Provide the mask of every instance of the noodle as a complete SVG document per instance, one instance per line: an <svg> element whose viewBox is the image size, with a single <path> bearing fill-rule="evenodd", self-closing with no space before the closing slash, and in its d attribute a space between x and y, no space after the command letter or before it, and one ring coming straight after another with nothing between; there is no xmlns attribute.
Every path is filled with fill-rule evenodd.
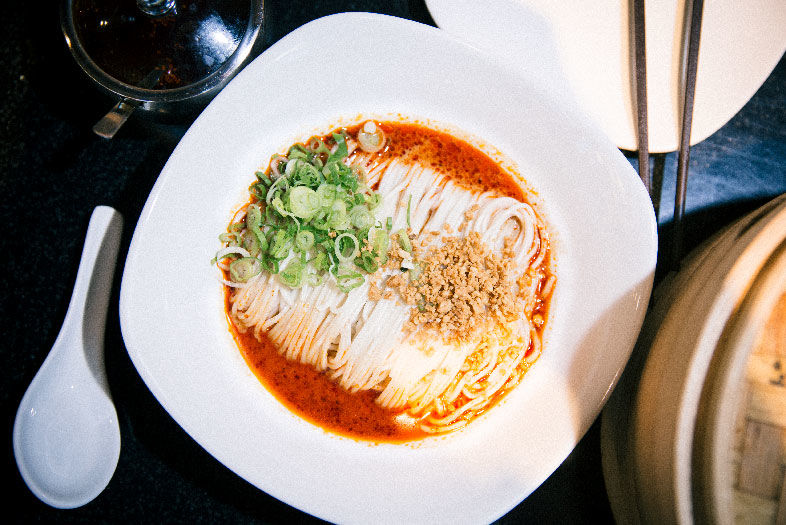
<svg viewBox="0 0 786 525"><path fill-rule="evenodd" d="M347 164L365 173L366 183L382 197L374 216L388 219L388 231L406 231L406 240L391 234L390 260L353 289L343 290L332 280L316 283L303 282L293 289L272 273L260 272L243 283L231 283L229 318L241 333L251 329L258 340L265 337L288 359L313 366L349 392L374 391L379 406L411 415L427 433L446 432L459 428L489 407L500 394L515 386L540 354L542 315L533 321L536 310L553 291L555 279L549 270L549 245L545 226L530 204L498 193L469 188L430 166L409 159L364 153L353 140L347 140ZM462 330L439 316L458 311L454 303L428 305L421 317L406 294L425 293L413 285L416 279L401 270L409 265L413 271L442 245L466 247L469 261L485 256L486 265L467 270L470 281L483 271L504 283L511 276L507 292L514 303L493 307L494 313L482 313L482 324ZM370 251L374 233L369 229L368 239L358 239L356 252ZM277 176L286 157L274 155L269 169ZM411 321L427 315L438 316L433 323L415 324ZM454 326L452 333L429 330L429 326ZM469 298L465 310L477 313L477 304ZM456 282L449 283L456 288L453 302L464 293ZM397 245L414 238L410 252ZM473 246L488 247L488 254L471 250ZM420 282L432 277L433 264ZM308 147L315 151L321 143L311 141ZM508 295L491 295L503 302ZM478 289L490 294L481 281ZM233 253L228 247L221 255Z"/></svg>

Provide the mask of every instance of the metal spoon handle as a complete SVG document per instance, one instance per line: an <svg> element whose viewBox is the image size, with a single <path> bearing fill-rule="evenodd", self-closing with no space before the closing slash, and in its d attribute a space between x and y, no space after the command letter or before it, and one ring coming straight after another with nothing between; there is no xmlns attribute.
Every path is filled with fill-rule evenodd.
<svg viewBox="0 0 786 525"><path fill-rule="evenodd" d="M122 99L103 117L93 126L92 131L104 139L112 139L138 106L139 104L129 99ZM153 89L158 83L164 72L164 68L156 68L146 75L139 83L137 87L145 89Z"/></svg>
<svg viewBox="0 0 786 525"><path fill-rule="evenodd" d="M109 139L113 138L122 126L128 119L136 108L137 106L125 99L120 101L103 117L93 126L93 132L102 138Z"/></svg>

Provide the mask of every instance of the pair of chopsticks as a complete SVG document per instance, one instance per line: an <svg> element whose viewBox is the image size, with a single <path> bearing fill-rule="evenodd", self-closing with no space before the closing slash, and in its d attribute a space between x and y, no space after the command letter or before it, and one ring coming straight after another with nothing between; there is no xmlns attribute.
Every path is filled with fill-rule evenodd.
<svg viewBox="0 0 786 525"><path fill-rule="evenodd" d="M690 141L702 16L703 8L703 0L686 0L686 9L690 12L687 21L687 49L682 81L683 97L683 105L680 142L678 152L678 162L673 221L673 229L671 264L674 269L678 268L682 256L683 226L690 153ZM639 174L647 191L652 196L652 182L649 165L649 158L647 122L646 53L644 0L633 0L634 46L638 147Z"/></svg>

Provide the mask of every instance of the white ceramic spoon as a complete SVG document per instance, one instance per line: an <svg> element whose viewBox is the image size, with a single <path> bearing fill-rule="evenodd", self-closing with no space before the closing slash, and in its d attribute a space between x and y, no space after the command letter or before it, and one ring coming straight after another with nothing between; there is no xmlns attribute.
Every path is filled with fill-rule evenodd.
<svg viewBox="0 0 786 525"><path fill-rule="evenodd" d="M122 216L112 208L99 206L92 212L73 292L62 328L50 352L25 393L17 411L13 432L13 449L19 470L26 484L39 499L56 508L75 508L90 502L106 487L116 468L120 450L120 434L116 411L111 398L106 376L103 347L105 322L122 227Z"/></svg>

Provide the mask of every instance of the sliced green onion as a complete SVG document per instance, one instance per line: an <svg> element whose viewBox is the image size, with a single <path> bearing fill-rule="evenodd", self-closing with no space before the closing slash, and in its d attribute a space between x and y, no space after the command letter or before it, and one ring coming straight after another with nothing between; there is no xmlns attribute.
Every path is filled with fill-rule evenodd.
<svg viewBox="0 0 786 525"><path fill-rule="evenodd" d="M277 228L282 226L285 222L286 217L284 217L277 213L272 206L265 206L265 225L268 226Z"/></svg>
<svg viewBox="0 0 786 525"><path fill-rule="evenodd" d="M387 218L387 228L373 216L383 199L368 187L364 168L345 164L348 154L347 135L341 132L332 134L332 141L314 137L305 144L296 144L289 148L287 156L277 154L272 157L267 172L255 171L256 181L248 187L255 200L247 207L245 220L233 224L218 238L225 246L213 260L252 259L236 266L236 275L242 279L256 270L279 275L280 282L291 287L321 284L330 272L342 290L349 291L364 283L364 273L376 272L381 262L386 262L390 241L389 233L392 228L392 218ZM289 263L279 271L279 264L285 260ZM361 251L360 239L369 244Z"/></svg>
<svg viewBox="0 0 786 525"><path fill-rule="evenodd" d="M379 256L381 264L386 264L388 259L389 244L390 238L388 232L380 228L374 228L369 231L369 238L373 251Z"/></svg>
<svg viewBox="0 0 786 525"><path fill-rule="evenodd" d="M266 197L266 204L271 205L273 199L281 193L285 193L288 189L289 185L287 177L281 176L274 182L268 190Z"/></svg>
<svg viewBox="0 0 786 525"><path fill-rule="evenodd" d="M267 238L264 233L260 228L255 230L249 230L256 236L260 251L263 252L267 252L269 245Z"/></svg>
<svg viewBox="0 0 786 525"><path fill-rule="evenodd" d="M421 275L423 270L419 262L415 261L417 262L413 262L412 266L413 266L409 271L410 280L413 281L417 280Z"/></svg>
<svg viewBox="0 0 786 525"><path fill-rule="evenodd" d="M332 204L330 218L328 222L331 229L338 230L345 230L349 228L350 224L350 219L346 209L346 205L344 201L338 200Z"/></svg>
<svg viewBox="0 0 786 525"><path fill-rule="evenodd" d="M320 250L312 261L312 264L315 269L320 272L324 272L329 270L331 265L330 261L326 252Z"/></svg>
<svg viewBox="0 0 786 525"><path fill-rule="evenodd" d="M410 218L410 211L411 207L412 197L413 196L409 195L406 218L407 227L411 229Z"/></svg>
<svg viewBox="0 0 786 525"><path fill-rule="evenodd" d="M243 248L239 246L235 246L231 247L226 247L219 250L216 254L216 258L219 260L226 257L234 254L238 254L243 257L250 257L250 254Z"/></svg>
<svg viewBox="0 0 786 525"><path fill-rule="evenodd" d="M343 270L339 270L336 276L336 282L338 287L342 292L346 293L362 285L365 281L363 275L357 272Z"/></svg>
<svg viewBox="0 0 786 525"><path fill-rule="evenodd" d="M320 286L324 282L325 278L325 273L320 274L316 273L307 273L304 278L307 285L314 287Z"/></svg>
<svg viewBox="0 0 786 525"><path fill-rule="evenodd" d="M379 268L376 258L372 253L365 251L367 252L361 252L361 256L354 258L355 265L362 269L367 273L372 274L376 272Z"/></svg>
<svg viewBox="0 0 786 525"><path fill-rule="evenodd" d="M286 208L283 201L280 197L275 197L272 201L270 205L277 213L283 217L290 215L293 215Z"/></svg>
<svg viewBox="0 0 786 525"><path fill-rule="evenodd" d="M266 184L261 181L251 184L249 187L249 192L260 201L264 201L266 198L268 187Z"/></svg>
<svg viewBox="0 0 786 525"><path fill-rule="evenodd" d="M352 192L358 191L359 185L356 176L352 172L350 168L343 164L339 164L344 168L341 172L341 176L340 181L342 185Z"/></svg>
<svg viewBox="0 0 786 525"><path fill-rule="evenodd" d="M254 204L250 204L247 208L246 213L246 228L253 230L258 229L262 221L262 214L261 210L258 205Z"/></svg>
<svg viewBox="0 0 786 525"><path fill-rule="evenodd" d="M251 230L245 230L241 236L242 243L242 247L246 249L249 253L251 257L257 257L261 250L259 240L256 234Z"/></svg>
<svg viewBox="0 0 786 525"><path fill-rule="evenodd" d="M284 259L289 255L292 244L292 236L287 234L287 232L283 230L278 230L273 237L271 245L269 248L268 253L272 258L280 260Z"/></svg>
<svg viewBox="0 0 786 525"><path fill-rule="evenodd" d="M359 185L359 189L364 193L370 192L370 188L364 183L367 181L367 171L365 167L357 165L352 165L351 169L359 181L363 181L363 185Z"/></svg>
<svg viewBox="0 0 786 525"><path fill-rule="evenodd" d="M295 247L302 252L306 252L313 247L315 240L315 236L311 231L303 230L298 233L295 237Z"/></svg>
<svg viewBox="0 0 786 525"><path fill-rule="evenodd" d="M262 265L265 270L272 274L279 274L279 264L278 260L267 256L263 255L260 260Z"/></svg>
<svg viewBox="0 0 786 525"><path fill-rule="evenodd" d="M382 197L378 192L374 192L369 195L366 195L365 198L366 203L369 209L372 210L376 209L382 202Z"/></svg>
<svg viewBox="0 0 786 525"><path fill-rule="evenodd" d="M270 177L272 184L273 179L277 179L281 176L282 166L286 167L285 166L288 159L285 157L278 154L274 154L271 158L269 164L269 168L271 172Z"/></svg>
<svg viewBox="0 0 786 525"><path fill-rule="evenodd" d="M335 255L334 251L326 252L329 259L330 265L328 270L332 275L337 275L339 268L339 262Z"/></svg>
<svg viewBox="0 0 786 525"><path fill-rule="evenodd" d="M359 244L357 239L352 233L342 233L335 238L334 252L339 261L344 262L352 260L359 254ZM341 242L345 239L349 239L349 242ZM351 251L347 251L347 246L351 247Z"/></svg>
<svg viewBox="0 0 786 525"><path fill-rule="evenodd" d="M249 257L250 255L245 249L239 246L228 246L217 251L214 257L211 261L211 264L214 264L226 258L230 257L234 259L238 259L238 256L243 257Z"/></svg>
<svg viewBox="0 0 786 525"><path fill-rule="evenodd" d="M338 197L339 193L338 187L332 184L324 183L317 188L316 193L319 198L321 206L326 207L330 207L335 202Z"/></svg>
<svg viewBox="0 0 786 525"><path fill-rule="evenodd" d="M297 186L288 191L289 209L293 215L302 219L308 219L317 213L321 207L320 199L315 191L305 186Z"/></svg>
<svg viewBox="0 0 786 525"><path fill-rule="evenodd" d="M326 165L336 161L341 161L346 157L348 153L348 149L346 144L346 140L344 135L340 133L334 133L333 138L337 146L334 152L330 154L328 160L326 161Z"/></svg>
<svg viewBox="0 0 786 525"><path fill-rule="evenodd" d="M305 266L299 259L292 259L287 265L285 269L278 274L278 276L282 283L292 288L300 287Z"/></svg>
<svg viewBox="0 0 786 525"><path fill-rule="evenodd" d="M244 257L234 261L229 265L230 277L233 281L243 283L260 273L261 269L260 261L258 259L251 257Z"/></svg>
<svg viewBox="0 0 786 525"><path fill-rule="evenodd" d="M398 240L401 247L405 251L412 254L412 246L409 238L405 229L402 228L397 232L398 236Z"/></svg>
<svg viewBox="0 0 786 525"><path fill-rule="evenodd" d="M321 138L314 138L309 142L309 146L313 153L317 154L326 153L330 154L330 150Z"/></svg>
<svg viewBox="0 0 786 525"><path fill-rule="evenodd" d="M357 177L347 165L342 162L336 161L328 161L322 169L321 172L329 183L343 186L347 189L352 192L356 191L358 187Z"/></svg>
<svg viewBox="0 0 786 525"><path fill-rule="evenodd" d="M226 232L219 235L219 241L230 246L238 246L239 244L238 237L236 233L230 233Z"/></svg>
<svg viewBox="0 0 786 525"><path fill-rule="evenodd" d="M288 173L290 180L290 184L293 186L309 186L307 187L317 186L324 178L320 171L314 166L308 162L304 161L298 161L291 173Z"/></svg>
<svg viewBox="0 0 786 525"><path fill-rule="evenodd" d="M316 229L326 231L330 229L330 215L329 211L322 210L314 217L309 221L309 226L310 226Z"/></svg>
<svg viewBox="0 0 786 525"><path fill-rule="evenodd" d="M295 144L288 150L287 157L290 159L308 159L308 153L303 146L299 144Z"/></svg>
<svg viewBox="0 0 786 525"><path fill-rule="evenodd" d="M365 205L361 204L357 204L351 209L349 216L351 224L356 228L360 230L368 230L374 224L374 217Z"/></svg>
<svg viewBox="0 0 786 525"><path fill-rule="evenodd" d="M373 121L366 122L357 135L358 142L362 150L369 153L375 153L381 150L384 146L385 136L381 129L379 129Z"/></svg>
<svg viewBox="0 0 786 525"><path fill-rule="evenodd" d="M319 244L325 249L325 251L329 253L333 252L335 244L334 240L331 238L327 238Z"/></svg>

